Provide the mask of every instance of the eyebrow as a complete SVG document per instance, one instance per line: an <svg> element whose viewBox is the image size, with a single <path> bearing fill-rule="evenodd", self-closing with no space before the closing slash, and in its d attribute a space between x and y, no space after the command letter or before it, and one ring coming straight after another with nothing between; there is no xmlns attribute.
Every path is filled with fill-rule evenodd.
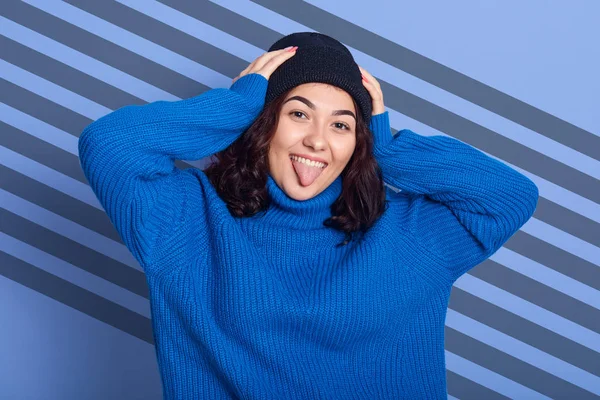
<svg viewBox="0 0 600 400"><path fill-rule="evenodd" d="M295 100L301 101L314 111L316 107L311 101L304 97L296 95L289 98L282 104L284 104L290 101ZM336 110L332 112L331 116L347 115L352 116L356 121L356 117L355 115L352 111L348 110Z"/></svg>

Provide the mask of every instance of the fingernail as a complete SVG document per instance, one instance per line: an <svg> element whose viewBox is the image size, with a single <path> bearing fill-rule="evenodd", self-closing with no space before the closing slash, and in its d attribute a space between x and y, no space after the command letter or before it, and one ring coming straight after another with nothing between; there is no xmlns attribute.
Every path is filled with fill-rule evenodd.
<svg viewBox="0 0 600 400"><path fill-rule="evenodd" d="M368 81L365 77L365 76L361 74L361 75L364 81L365 80L367 83Z"/></svg>
<svg viewBox="0 0 600 400"><path fill-rule="evenodd" d="M289 46L284 49L284 50L289 51L292 47L293 49L293 46Z"/></svg>

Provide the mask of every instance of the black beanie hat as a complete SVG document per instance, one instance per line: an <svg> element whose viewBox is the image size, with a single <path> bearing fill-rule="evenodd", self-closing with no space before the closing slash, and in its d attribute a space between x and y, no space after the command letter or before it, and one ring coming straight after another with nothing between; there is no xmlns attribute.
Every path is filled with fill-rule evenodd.
<svg viewBox="0 0 600 400"><path fill-rule="evenodd" d="M265 101L266 105L287 90L304 83L317 82L334 85L344 90L352 96L358 105L366 125L370 122L372 110L372 102L370 94L363 84L360 70L351 53L342 43L331 37L324 34L313 32L299 32L285 36L274 43L268 51L280 50L290 46L298 46L296 54L281 64L270 76Z"/></svg>

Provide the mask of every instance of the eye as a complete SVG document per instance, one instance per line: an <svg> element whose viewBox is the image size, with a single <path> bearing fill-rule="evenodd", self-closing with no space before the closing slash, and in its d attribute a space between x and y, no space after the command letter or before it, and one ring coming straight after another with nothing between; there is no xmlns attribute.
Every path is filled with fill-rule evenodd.
<svg viewBox="0 0 600 400"><path fill-rule="evenodd" d="M345 127L345 130L350 130L350 128L347 124L339 122L336 122L336 124L339 124Z"/></svg>
<svg viewBox="0 0 600 400"><path fill-rule="evenodd" d="M339 124L345 128L345 129L338 127L338 129L346 130L350 130L350 127L345 123L340 122L336 122L335 124ZM289 113L289 115L293 115L295 117L300 118L302 117L297 117L296 113L297 114L300 114L305 116L305 114L303 112L299 111L296 110Z"/></svg>
<svg viewBox="0 0 600 400"><path fill-rule="evenodd" d="M303 112L299 111L293 111L288 114L290 115L294 115L296 118L296 114L306 115Z"/></svg>

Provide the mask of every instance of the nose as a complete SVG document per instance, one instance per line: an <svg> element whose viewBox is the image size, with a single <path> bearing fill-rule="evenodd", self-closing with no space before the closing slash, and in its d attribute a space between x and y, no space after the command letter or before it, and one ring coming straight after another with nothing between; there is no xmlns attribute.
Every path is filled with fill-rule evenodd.
<svg viewBox="0 0 600 400"><path fill-rule="evenodd" d="M310 133L306 135L303 142L308 147L312 148L316 151L321 151L327 148L327 144L325 134L326 127L319 126L312 129Z"/></svg>

